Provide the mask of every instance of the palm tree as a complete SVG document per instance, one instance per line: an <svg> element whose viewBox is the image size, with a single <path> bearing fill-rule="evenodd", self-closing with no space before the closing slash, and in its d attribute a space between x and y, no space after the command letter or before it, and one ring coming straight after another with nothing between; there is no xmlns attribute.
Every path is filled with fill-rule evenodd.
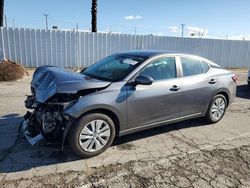
<svg viewBox="0 0 250 188"><path fill-rule="evenodd" d="M0 0L0 27L4 26L3 25L4 13L4 0Z"/></svg>
<svg viewBox="0 0 250 188"><path fill-rule="evenodd" d="M97 32L97 0L92 0L92 8L91 9L92 19L91 23L92 27L92 32Z"/></svg>

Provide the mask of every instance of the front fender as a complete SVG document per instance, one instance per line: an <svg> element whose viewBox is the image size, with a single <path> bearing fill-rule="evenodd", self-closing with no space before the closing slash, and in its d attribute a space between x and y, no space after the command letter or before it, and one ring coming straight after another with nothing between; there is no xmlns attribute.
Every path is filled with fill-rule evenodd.
<svg viewBox="0 0 250 188"><path fill-rule="evenodd" d="M126 96L126 92L120 91L115 92L115 91L110 92L100 91L101 92L94 93L80 98L77 103L76 103L72 106L64 111L65 116L67 116L71 119L73 119L72 121L67 124L64 130L63 137L63 144L65 140L70 129L75 120L76 121L84 114L88 113L88 112L97 110L99 111L103 110L112 112L118 118L119 124L119 131L125 130L127 127L126 110L126 98L123 96ZM125 100L121 100L121 99L125 99Z"/></svg>
<svg viewBox="0 0 250 188"><path fill-rule="evenodd" d="M107 110L112 112L118 117L122 116L121 112L119 112L119 110L115 108L111 105L107 104L88 104L90 103L83 101L79 101L81 102L78 102L73 106L65 111L65 115L66 114L74 118L79 118L81 115L86 113L90 111L102 109Z"/></svg>
<svg viewBox="0 0 250 188"><path fill-rule="evenodd" d="M69 118L71 118L64 128L62 139L62 151L68 134L72 126L82 115L94 110L106 110L110 111L115 114L118 118L120 126L119 129L120 131L122 127L123 128L122 131L126 126L126 124L124 119L119 118L120 116L118 114L119 112L113 108L107 105L95 105L87 107L82 110L80 110L81 114L71 109L72 110L68 110L65 112L67 115L68 116L72 116Z"/></svg>

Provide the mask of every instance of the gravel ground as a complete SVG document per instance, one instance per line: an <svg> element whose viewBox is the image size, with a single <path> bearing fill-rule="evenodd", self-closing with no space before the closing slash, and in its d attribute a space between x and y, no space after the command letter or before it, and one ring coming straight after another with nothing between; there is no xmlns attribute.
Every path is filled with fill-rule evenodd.
<svg viewBox="0 0 250 188"><path fill-rule="evenodd" d="M60 151L57 147L52 145L45 146L31 147L17 135L17 127L25 111L23 104L25 97L29 92L30 77L14 82L0 82L0 183L0 187L97 187L216 187L250 187L250 90L246 84L246 70L234 70L239 79L238 84L236 101L229 107L225 116L219 123L215 124L209 125L201 118L165 126L145 131L122 137L116 141L107 151L96 157L89 159L79 159L66 147L64 151Z"/></svg>

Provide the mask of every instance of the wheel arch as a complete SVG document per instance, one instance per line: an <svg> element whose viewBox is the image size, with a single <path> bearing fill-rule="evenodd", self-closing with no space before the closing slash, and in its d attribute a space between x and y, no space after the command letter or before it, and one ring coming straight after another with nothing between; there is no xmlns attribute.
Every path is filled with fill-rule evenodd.
<svg viewBox="0 0 250 188"><path fill-rule="evenodd" d="M62 149L63 149L67 136L73 124L77 121L82 117L88 114L95 113L101 113L106 115L111 118L114 123L115 127L115 132L116 130L115 136L119 136L120 130L120 125L121 123L119 119L117 114L109 109L101 108L95 108L97 109L92 109L85 112L78 117L70 121L66 126L63 133L62 140Z"/></svg>
<svg viewBox="0 0 250 188"><path fill-rule="evenodd" d="M225 113L227 106L228 108L230 97L229 99L229 94L228 92L224 90L221 90L217 92L213 95L213 98L208 106L205 116L209 123L215 123L221 120ZM210 110L213 104L213 102L218 94L221 98L223 96L225 99L226 106L223 113L219 119L212 119L210 112Z"/></svg>
<svg viewBox="0 0 250 188"><path fill-rule="evenodd" d="M78 118L76 119L78 119L88 114L95 113L101 113L106 115L111 118L114 123L116 131L116 136L118 136L120 131L120 121L116 113L110 110L111 109L100 108L96 108L98 109L93 109L88 111L84 113Z"/></svg>
<svg viewBox="0 0 250 188"><path fill-rule="evenodd" d="M215 92L214 93L211 97L205 108L204 113L203 111L204 115L203 113L204 117L207 113L209 109L209 107L214 97L219 94L223 95L226 99L227 101L226 100L227 104L227 107L230 103L230 101L229 92L227 90L222 88L223 89L220 89Z"/></svg>
<svg viewBox="0 0 250 188"><path fill-rule="evenodd" d="M225 90L221 90L217 92L215 96L220 94L224 96L226 98L227 106L231 103L230 102L229 93Z"/></svg>

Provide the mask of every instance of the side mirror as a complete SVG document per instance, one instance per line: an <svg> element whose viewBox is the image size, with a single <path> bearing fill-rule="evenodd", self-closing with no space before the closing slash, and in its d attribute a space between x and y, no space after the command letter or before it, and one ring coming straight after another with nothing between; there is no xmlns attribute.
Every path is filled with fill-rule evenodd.
<svg viewBox="0 0 250 188"><path fill-rule="evenodd" d="M151 85L153 82L153 78L149 76L145 75L140 75L135 78L135 83L138 85Z"/></svg>

